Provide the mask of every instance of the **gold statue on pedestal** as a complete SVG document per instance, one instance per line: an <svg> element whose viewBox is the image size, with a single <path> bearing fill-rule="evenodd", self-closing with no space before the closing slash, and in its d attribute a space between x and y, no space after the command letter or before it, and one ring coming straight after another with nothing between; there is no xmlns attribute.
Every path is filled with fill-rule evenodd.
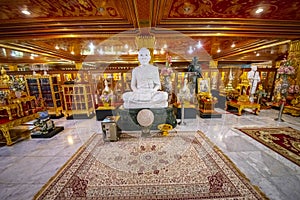
<svg viewBox="0 0 300 200"><path fill-rule="evenodd" d="M8 85L10 79L8 75L7 76L6 71L3 66L1 70L0 83L2 85Z"/></svg>
<svg viewBox="0 0 300 200"><path fill-rule="evenodd" d="M241 76L240 77L241 83L238 85L237 90L239 90L239 94L238 101L241 102L250 102L250 99L248 94L247 93L248 90L250 86L249 81L247 77L247 72L243 72Z"/></svg>

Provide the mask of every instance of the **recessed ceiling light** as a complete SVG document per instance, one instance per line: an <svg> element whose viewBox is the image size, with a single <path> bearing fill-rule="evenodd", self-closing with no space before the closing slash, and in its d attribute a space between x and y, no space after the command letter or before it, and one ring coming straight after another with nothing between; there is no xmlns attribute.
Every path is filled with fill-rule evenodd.
<svg viewBox="0 0 300 200"><path fill-rule="evenodd" d="M264 11L262 8L258 8L255 12L257 14L258 14Z"/></svg>
<svg viewBox="0 0 300 200"><path fill-rule="evenodd" d="M22 10L21 12L26 15L31 15L31 13L27 10Z"/></svg>

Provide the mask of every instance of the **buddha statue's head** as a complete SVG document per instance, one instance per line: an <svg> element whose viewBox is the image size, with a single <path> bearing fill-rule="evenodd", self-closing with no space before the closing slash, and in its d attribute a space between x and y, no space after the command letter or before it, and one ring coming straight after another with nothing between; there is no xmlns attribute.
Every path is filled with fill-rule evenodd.
<svg viewBox="0 0 300 200"><path fill-rule="evenodd" d="M149 63L151 59L150 51L146 48L145 49L144 47L140 49L138 55L138 59L141 65L144 65L149 64Z"/></svg>

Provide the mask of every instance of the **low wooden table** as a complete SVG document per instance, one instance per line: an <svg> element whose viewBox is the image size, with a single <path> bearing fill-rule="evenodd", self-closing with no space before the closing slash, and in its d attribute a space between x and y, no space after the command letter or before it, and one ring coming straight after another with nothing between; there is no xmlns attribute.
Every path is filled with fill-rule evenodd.
<svg viewBox="0 0 300 200"><path fill-rule="evenodd" d="M242 115L242 110L247 109L245 108L253 109L251 110L255 109L255 114L258 115L260 111L260 104L248 102L231 101L227 101L226 104L226 111L228 108L228 106L230 106L238 109L238 115Z"/></svg>

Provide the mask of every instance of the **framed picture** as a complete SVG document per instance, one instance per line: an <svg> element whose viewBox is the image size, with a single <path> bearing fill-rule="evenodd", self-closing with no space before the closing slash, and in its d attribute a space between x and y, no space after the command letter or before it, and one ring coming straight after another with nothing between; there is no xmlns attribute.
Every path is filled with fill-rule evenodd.
<svg viewBox="0 0 300 200"><path fill-rule="evenodd" d="M204 93L202 92L209 93L210 93L210 80L205 78L198 78L198 93Z"/></svg>

